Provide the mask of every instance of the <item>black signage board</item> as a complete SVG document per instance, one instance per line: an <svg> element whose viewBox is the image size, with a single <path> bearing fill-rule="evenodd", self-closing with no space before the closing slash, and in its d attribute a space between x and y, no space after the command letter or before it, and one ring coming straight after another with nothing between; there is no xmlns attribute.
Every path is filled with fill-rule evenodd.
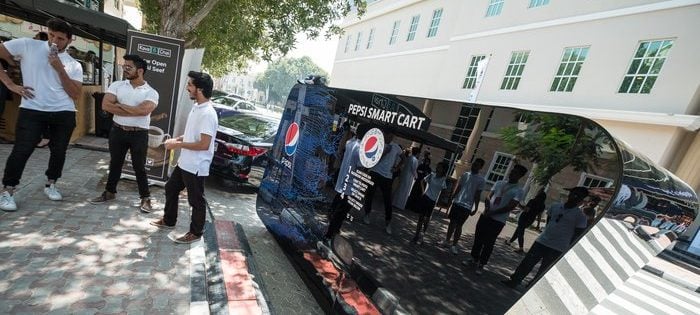
<svg viewBox="0 0 700 315"><path fill-rule="evenodd" d="M387 125L394 126L401 129L410 129L416 131L427 131L432 120L424 114L420 109L411 104L401 100L390 94L361 92L348 90L336 89L335 96L342 97L344 96L350 98L347 114L363 120L368 120L376 123L380 125Z"/></svg>
<svg viewBox="0 0 700 315"><path fill-rule="evenodd" d="M149 179L166 182L169 162L169 153L164 147L163 142L172 137L174 130L178 92L180 88L180 76L184 51L184 41L180 39L170 38L152 34L148 34L129 30L127 40L127 54L137 54L147 62L147 70L145 74L145 81L159 93L159 101L158 105L151 115L151 125L149 129L148 151L146 164L146 168ZM123 168L123 172L128 175L134 175L129 154Z"/></svg>

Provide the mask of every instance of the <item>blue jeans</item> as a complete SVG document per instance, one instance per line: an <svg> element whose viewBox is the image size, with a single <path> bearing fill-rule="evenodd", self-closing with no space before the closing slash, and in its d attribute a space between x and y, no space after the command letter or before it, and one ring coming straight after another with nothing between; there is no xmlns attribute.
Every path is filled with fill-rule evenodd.
<svg viewBox="0 0 700 315"><path fill-rule="evenodd" d="M50 154L48 168L45 173L48 179L55 181L61 177L66 155L67 148L73 131L76 125L76 113L71 111L47 112L20 108L15 133L16 134L15 141L12 151L7 159L2 182L4 186L14 187L18 185L27 162L41 139L44 131L48 129L49 133L49 144Z"/></svg>

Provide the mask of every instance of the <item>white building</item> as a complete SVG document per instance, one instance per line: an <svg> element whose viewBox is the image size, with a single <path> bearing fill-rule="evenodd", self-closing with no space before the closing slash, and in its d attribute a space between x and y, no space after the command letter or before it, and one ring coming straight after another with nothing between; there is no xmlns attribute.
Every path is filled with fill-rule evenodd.
<svg viewBox="0 0 700 315"><path fill-rule="evenodd" d="M696 59L700 54L700 42L696 31L700 29L700 1L694 0L599 0L577 1L553 0L479 0L467 1L445 0L368 0L367 13L359 19L351 15L343 24L345 32L340 41L332 74L333 86L441 99L465 100L474 87L477 61L489 58L476 103L507 105L531 109L576 114L594 119L617 137L676 174L696 189L700 191L700 167L697 161L700 156L700 75L700 63ZM433 118L433 125L448 132L454 128L459 109L442 107L438 104L424 104L424 111Z"/></svg>

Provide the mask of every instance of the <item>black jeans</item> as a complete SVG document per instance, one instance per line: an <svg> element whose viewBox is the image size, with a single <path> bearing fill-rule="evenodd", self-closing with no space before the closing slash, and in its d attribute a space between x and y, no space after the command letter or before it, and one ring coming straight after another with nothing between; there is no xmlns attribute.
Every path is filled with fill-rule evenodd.
<svg viewBox="0 0 700 315"><path fill-rule="evenodd" d="M475 233L475 237L471 253L472 258L481 265L486 265L489 259L498 236L506 224L498 221L497 221L485 215L481 215L477 223Z"/></svg>
<svg viewBox="0 0 700 315"><path fill-rule="evenodd" d="M376 189L378 186L382 193L384 201L385 215L385 221L387 225L391 221L393 208L391 200L392 198L391 190L392 188L393 178L386 178L379 174L375 172L370 172L370 175L374 184L373 186L368 188L366 195L365 206L365 212L367 216L372 210L372 205Z"/></svg>
<svg viewBox="0 0 700 315"><path fill-rule="evenodd" d="M524 234L526 229L535 221L536 217L531 216L526 213L522 213L518 220L518 224L514 233L508 242L514 242L517 238L518 242L519 248L522 249L524 245Z"/></svg>
<svg viewBox="0 0 700 315"><path fill-rule="evenodd" d="M166 225L173 226L176 224L178 214L179 194L183 189L187 189L188 202L192 209L191 218L191 222L189 232L200 237L203 233L206 214L206 201L204 197L204 183L206 176L197 176L178 167L176 167L165 185L165 191L166 199L163 219Z"/></svg>
<svg viewBox="0 0 700 315"><path fill-rule="evenodd" d="M341 198L341 194L337 194L331 206L331 212L329 215L329 221L328 228L323 238L332 239L335 235L339 234L343 223L351 207L348 201L348 196L344 196L344 198Z"/></svg>
<svg viewBox="0 0 700 315"><path fill-rule="evenodd" d="M48 127L49 133L49 144L50 154L48 168L45 173L48 179L55 181L61 177L66 155L67 148L73 131L76 125L76 118L75 112L70 111L48 112L20 108L17 120L15 143L6 163L2 182L4 186L14 187L18 185L27 162L41 139L44 132Z"/></svg>
<svg viewBox="0 0 700 315"><path fill-rule="evenodd" d="M562 253L562 252L546 246L536 241L518 266L510 279L516 283L520 283L532 270L537 263L541 260L542 262L534 279L538 279L543 274L545 270L551 266L554 262Z"/></svg>
<svg viewBox="0 0 700 315"><path fill-rule="evenodd" d="M113 126L110 132L109 139L110 162L109 167L109 174L105 190L113 193L117 193L117 185L122 173L122 169L127 151L131 152L131 161L137 182L140 197L145 198L150 197L147 174L145 167L148 144L148 130L130 131L126 131L120 128Z"/></svg>

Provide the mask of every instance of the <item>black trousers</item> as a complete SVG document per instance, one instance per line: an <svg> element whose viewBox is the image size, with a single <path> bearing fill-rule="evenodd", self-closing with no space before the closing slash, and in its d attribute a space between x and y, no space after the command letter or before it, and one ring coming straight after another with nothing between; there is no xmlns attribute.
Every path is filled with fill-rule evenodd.
<svg viewBox="0 0 700 315"><path fill-rule="evenodd" d="M191 222L189 232L200 237L203 233L206 214L206 201L204 197L204 184L206 176L198 176L182 169L178 166L174 170L171 176L165 185L165 191L166 199L163 219L166 225L172 226L176 224L178 214L179 194L183 189L187 189L188 202L192 209L191 218Z"/></svg>
<svg viewBox="0 0 700 315"><path fill-rule="evenodd" d="M329 221L328 228L324 236L324 237L328 239L332 239L335 235L339 234L343 223L347 215L351 208L350 204L348 202L348 196L341 197L341 194L337 194L332 203L328 221Z"/></svg>
<svg viewBox="0 0 700 315"><path fill-rule="evenodd" d="M506 224L498 221L497 221L485 215L481 215L476 226L474 243L471 252L472 258L481 265L486 265L489 259L498 236Z"/></svg>
<svg viewBox="0 0 700 315"><path fill-rule="evenodd" d="M514 273L510 277L512 281L519 283L529 274L537 263L541 260L542 262L538 271L535 277L535 279L539 278L554 262L562 253L562 252L546 246L536 241L533 244L533 245L516 269Z"/></svg>
<svg viewBox="0 0 700 315"><path fill-rule="evenodd" d="M105 190L113 193L117 193L117 185L121 175L123 166L127 152L131 152L131 160L137 183L140 197L145 198L150 197L150 193L148 185L148 180L145 166L147 154L148 142L148 130L126 131L120 128L113 126L110 132L109 139L110 162L109 167L109 174Z"/></svg>
<svg viewBox="0 0 700 315"><path fill-rule="evenodd" d="M376 192L377 186L381 191L383 196L385 212L385 221L387 224L391 221L393 209L391 200L392 198L391 190L392 188L393 178L386 178L379 174L375 172L370 172L370 175L374 184L372 187L369 187L366 193L365 208L365 212L367 216L372 210L372 206L375 190Z"/></svg>
<svg viewBox="0 0 700 315"><path fill-rule="evenodd" d="M508 242L514 242L517 238L518 242L519 248L523 249L524 243L524 234L526 229L535 221L536 217L533 217L523 212L518 219L518 224L514 233Z"/></svg>
<svg viewBox="0 0 700 315"><path fill-rule="evenodd" d="M73 131L76 125L75 112L71 111L47 112L20 108L15 131L16 136L15 143L6 163L2 182L4 186L14 187L18 185L27 162L40 141L45 130L48 128L49 132L49 144L50 154L48 168L45 173L48 179L55 181L61 177L66 155L67 148Z"/></svg>

